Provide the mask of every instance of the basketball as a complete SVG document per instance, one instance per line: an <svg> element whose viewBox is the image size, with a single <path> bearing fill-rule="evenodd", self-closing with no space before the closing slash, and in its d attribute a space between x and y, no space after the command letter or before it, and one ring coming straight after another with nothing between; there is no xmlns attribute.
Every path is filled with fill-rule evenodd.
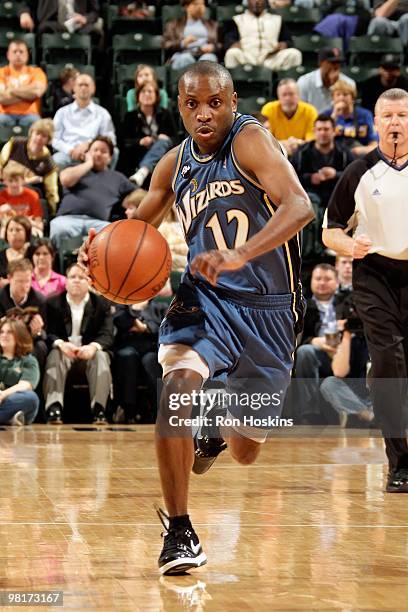
<svg viewBox="0 0 408 612"><path fill-rule="evenodd" d="M107 226L94 237L89 249L89 266L93 287L106 298L114 302L124 304L131 304L153 298L163 288L170 274L172 262L170 250L166 241L158 231L151 225L143 221L134 219L115 221Z"/></svg>

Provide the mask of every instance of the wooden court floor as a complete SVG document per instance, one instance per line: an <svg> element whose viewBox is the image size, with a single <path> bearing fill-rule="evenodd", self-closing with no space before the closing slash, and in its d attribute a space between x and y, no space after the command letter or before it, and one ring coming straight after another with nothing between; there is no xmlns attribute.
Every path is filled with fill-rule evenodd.
<svg viewBox="0 0 408 612"><path fill-rule="evenodd" d="M249 467L235 465L225 452L207 475L192 477L190 514L209 560L207 565L184 577L159 578L156 561L161 548L161 528L153 509L153 503L161 501L151 426L77 430L67 425L56 427L39 425L0 431L0 478L1 506L0 521L1 591L64 590L64 609L138 611L209 610L213 611L336 610L388 610L393 612L408 610L408 496L384 494L385 466L381 440L347 432L331 435L329 429L314 437L306 427L295 437L276 438L266 444L257 464ZM62 608L31 607L35 610Z"/></svg>

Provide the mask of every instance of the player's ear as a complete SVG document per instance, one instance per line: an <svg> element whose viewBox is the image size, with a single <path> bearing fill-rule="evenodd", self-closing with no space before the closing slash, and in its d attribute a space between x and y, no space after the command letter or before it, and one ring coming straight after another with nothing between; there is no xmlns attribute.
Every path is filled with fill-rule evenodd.
<svg viewBox="0 0 408 612"><path fill-rule="evenodd" d="M231 99L232 104L232 108L233 112L236 112L237 108L237 93L235 92L233 92L232 97L232 101Z"/></svg>

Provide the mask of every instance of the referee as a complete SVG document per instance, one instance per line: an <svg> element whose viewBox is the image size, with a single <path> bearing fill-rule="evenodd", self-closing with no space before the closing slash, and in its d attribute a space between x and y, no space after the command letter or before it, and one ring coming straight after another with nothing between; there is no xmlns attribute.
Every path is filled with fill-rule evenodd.
<svg viewBox="0 0 408 612"><path fill-rule="evenodd" d="M408 91L394 88L386 91L378 98L375 109L375 123L379 136L378 148L349 165L338 182L329 203L323 226L323 243L341 256L353 256L353 292L356 308L363 323L372 363L374 411L381 424L389 465L389 471L386 490L391 493L408 493L408 449L406 431L408 420L408 387L407 383L408 363Z"/></svg>

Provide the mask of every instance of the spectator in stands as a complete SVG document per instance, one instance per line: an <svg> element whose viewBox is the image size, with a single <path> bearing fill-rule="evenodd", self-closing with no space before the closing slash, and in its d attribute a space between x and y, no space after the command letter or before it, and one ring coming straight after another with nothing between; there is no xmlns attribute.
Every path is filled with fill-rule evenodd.
<svg viewBox="0 0 408 612"><path fill-rule="evenodd" d="M108 137L96 137L91 143L83 162L78 165L67 168L61 172L60 178L63 189L62 201L56 216L50 223L50 236L58 251L62 238L73 237L80 235L86 236L91 226L99 231L108 224L114 205L120 206L122 199L133 191L135 187L124 175L109 168L114 146Z"/></svg>
<svg viewBox="0 0 408 612"><path fill-rule="evenodd" d="M321 208L325 210L334 187L348 164L355 159L347 148L336 142L334 122L331 116L322 114L317 117L314 127L315 140L311 141L300 147L291 160L302 184L309 194L312 200Z"/></svg>
<svg viewBox="0 0 408 612"><path fill-rule="evenodd" d="M74 92L75 82L79 72L75 67L67 67L62 69L59 75L59 84L53 88L53 106L52 106L54 113L60 108L74 102Z"/></svg>
<svg viewBox="0 0 408 612"><path fill-rule="evenodd" d="M114 396L124 411L127 422L155 422L157 411L157 385L162 375L161 367L158 362L158 330L169 304L153 301L140 302L131 306L116 305L113 321L117 331L115 338L114 369ZM152 410L150 414L142 414L138 387L143 384L147 384Z"/></svg>
<svg viewBox="0 0 408 612"><path fill-rule="evenodd" d="M308 193L315 211L315 219L303 231L303 258L316 261L324 252L321 236L321 227L324 214L333 189L345 168L354 158L349 149L335 141L334 119L327 115L319 115L316 120L314 128L315 140L311 141L300 147L291 159L293 165L303 186Z"/></svg>
<svg viewBox="0 0 408 612"><path fill-rule="evenodd" d="M148 65L141 64L136 67L134 79L135 81L135 86L126 93L127 111L130 112L137 109L136 91L147 81L155 81L158 85L158 79L154 68ZM162 108L167 109L169 101L167 92L164 88L160 88L159 91L160 96L159 105Z"/></svg>
<svg viewBox="0 0 408 612"><path fill-rule="evenodd" d="M32 283L32 288L46 297L59 294L65 290L66 284L66 277L55 272L52 267L55 257L55 250L51 241L47 238L39 238L28 248L27 256L30 260L33 266Z"/></svg>
<svg viewBox="0 0 408 612"><path fill-rule="evenodd" d="M0 154L0 168L3 169L10 160L21 164L25 170L25 183L38 191L41 197L46 199L51 211L55 213L59 201L58 182L58 172L55 164L47 147L50 144L53 137L54 129L53 123L51 119L41 119L30 126L28 138L20 137L12 137L3 147Z"/></svg>
<svg viewBox="0 0 408 612"><path fill-rule="evenodd" d="M163 46L173 69L181 69L193 63L197 60L207 60L217 62L217 53L219 49L218 40L218 27L216 21L204 19L205 9L205 0L181 0L181 4L187 13L183 17L169 21L165 26L163 36Z"/></svg>
<svg viewBox="0 0 408 612"><path fill-rule="evenodd" d="M92 100L95 90L95 83L91 76L86 74L79 74L76 79L74 89L75 102L61 108L56 113L54 119L55 134L53 141L53 146L56 151L53 157L55 161L61 169L84 161L91 142L97 136L105 136L111 139L112 143L116 146L116 136L112 118L107 110Z"/></svg>
<svg viewBox="0 0 408 612"><path fill-rule="evenodd" d="M301 99L311 104L321 113L331 105L331 94L330 89L340 78L355 87L355 82L340 71L341 63L345 60L340 49L327 47L322 47L318 53L318 59L319 67L318 69L303 75L297 80Z"/></svg>
<svg viewBox="0 0 408 612"><path fill-rule="evenodd" d="M13 319L3 318L0 322L0 409L0 423L21 426L32 423L37 415L40 400L34 391L40 379L39 365L36 359L31 353L33 346L31 337L23 322Z"/></svg>
<svg viewBox="0 0 408 612"><path fill-rule="evenodd" d="M6 241L9 246L0 251L0 287L4 287L8 282L8 271L10 263L24 258L31 238L31 224L28 218L24 216L15 216L10 218L5 227L5 232L4 236Z"/></svg>
<svg viewBox="0 0 408 612"><path fill-rule="evenodd" d="M66 378L73 365L84 369L88 380L94 422L106 422L105 411L111 385L110 357L109 352L113 344L113 327L109 304L104 298L89 291L89 285L86 273L75 263L67 269L66 291L49 299L47 303L47 322L49 334L49 342L52 349L48 357L44 381L44 394L48 422L59 422L61 418Z"/></svg>
<svg viewBox="0 0 408 612"><path fill-rule="evenodd" d="M94 31L99 17L100 7L98 0L23 0L20 10L20 27L31 32L35 30L39 33L50 32L70 32L89 33Z"/></svg>
<svg viewBox="0 0 408 612"><path fill-rule="evenodd" d="M352 275L353 261L352 257L337 255L335 263L335 268L337 272L339 285L338 290L344 292L349 293L352 289Z"/></svg>
<svg viewBox="0 0 408 612"><path fill-rule="evenodd" d="M0 316L7 314L12 309L18 307L26 309L30 307L31 315L28 324L34 343L34 348L33 352L38 361L40 368L40 372L44 371L46 357L48 353L46 328L45 327L46 314L45 309L45 298L39 293L32 288L32 263L27 259L19 259L11 262L8 267L8 284L0 290Z"/></svg>
<svg viewBox="0 0 408 612"><path fill-rule="evenodd" d="M231 21L226 22L224 29L225 64L227 68L234 68L246 64L257 66L261 65L273 70L286 70L301 65L302 61L302 55L300 51L292 47L292 41L291 36L280 15L267 13L265 0L248 0L248 8L243 14L235 15Z"/></svg>
<svg viewBox="0 0 408 612"><path fill-rule="evenodd" d="M26 42L15 38L9 43L7 53L8 65L0 67L0 125L7 126L28 126L40 119L41 99L47 88L47 77L41 68L34 66L28 65L29 57L29 51Z"/></svg>
<svg viewBox="0 0 408 612"><path fill-rule="evenodd" d="M338 284L337 274L335 268L329 264L317 264L312 272L311 283L312 296L307 302L307 307L301 344L296 351L295 364L296 379L303 379L295 383L296 405L300 421L304 424L311 424L321 422L320 408L318 400L318 393L321 379L332 375L331 361L336 351L335 335L338 330L336 311L337 300L336 295Z"/></svg>
<svg viewBox="0 0 408 612"><path fill-rule="evenodd" d="M408 90L408 77L401 75L401 69L402 63L400 55L388 53L382 56L378 72L378 74L368 79L361 84L362 106L374 112L375 103L381 94L388 89L393 88L399 88Z"/></svg>
<svg viewBox="0 0 408 612"><path fill-rule="evenodd" d="M176 129L172 114L167 110L159 107L160 96L157 81L146 81L137 89L137 100L138 106L137 110L126 113L124 121L124 132L127 138L135 141L135 149L134 154L139 160L138 169L129 179L141 187L160 159L173 147L176 134Z"/></svg>
<svg viewBox="0 0 408 612"><path fill-rule="evenodd" d="M362 323L357 317L352 300L352 293L336 307L336 315L338 319L338 327L342 330L340 335L341 339L337 347L331 363L333 375L324 379L320 386L320 392L324 398L338 414L340 426L346 427L349 415L354 415L361 421L369 423L374 419L373 409L367 386L367 368L369 360L368 348L364 335Z"/></svg>
<svg viewBox="0 0 408 612"><path fill-rule="evenodd" d="M10 160L3 172L3 182L7 185L5 189L0 190L0 218L2 223L4 217L8 219L16 215L28 218L32 226L32 234L38 236L43 236L43 212L38 193L32 189L24 187L24 178L25 174L24 167Z"/></svg>
<svg viewBox="0 0 408 612"><path fill-rule="evenodd" d="M285 78L278 83L277 94L278 100L266 103L262 108L261 112L267 121L267 126L270 131L281 143L285 148L289 155L293 155L300 145L309 140L314 139L314 122L318 115L316 109L311 105L300 100L298 87L295 79Z"/></svg>
<svg viewBox="0 0 408 612"><path fill-rule="evenodd" d="M377 137L374 125L374 118L371 111L355 104L356 90L353 86L339 79L331 88L332 98L332 106L324 111L324 114L331 115L335 123L336 140L340 142L349 148L355 156L362 156L367 154L377 146Z"/></svg>
<svg viewBox="0 0 408 612"><path fill-rule="evenodd" d="M375 17L370 21L368 28L368 35L391 36L398 35L400 38L404 47L408 46L408 0L374 0L373 5Z"/></svg>

